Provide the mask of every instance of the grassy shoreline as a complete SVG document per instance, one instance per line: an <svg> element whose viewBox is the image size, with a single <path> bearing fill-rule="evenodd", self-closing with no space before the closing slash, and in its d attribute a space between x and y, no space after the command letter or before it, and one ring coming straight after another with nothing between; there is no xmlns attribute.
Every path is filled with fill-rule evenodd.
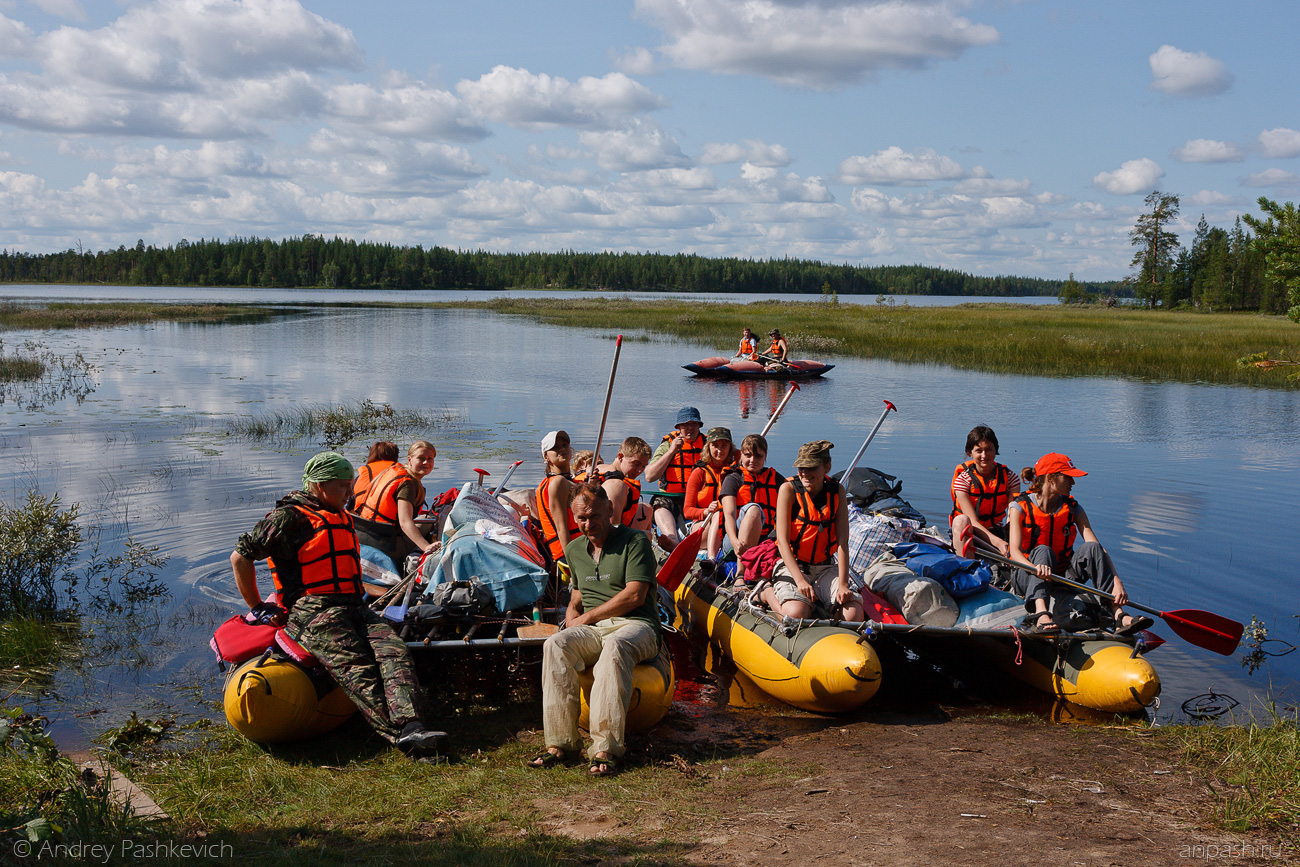
<svg viewBox="0 0 1300 867"><path fill-rule="evenodd" d="M983 303L928 307L841 304L821 302L755 302L746 305L612 299L499 299L431 304L437 307L486 309L563 326L642 331L714 344L721 355L731 355L744 325L764 334L771 326L782 328L795 358L835 355L941 365L1000 374L1025 374L1058 377L1102 376L1191 383L1210 383L1291 389L1300 387L1300 381L1287 379L1286 368L1268 370L1237 365L1238 358L1266 351L1273 358L1300 359L1300 328L1283 317L1252 314L1218 314L1119 308Z"/></svg>
<svg viewBox="0 0 1300 867"><path fill-rule="evenodd" d="M0 303L0 330L31 329L58 329L107 327L168 321L199 324L216 324L262 322L278 316L297 314L301 311L267 306L217 303L199 304L174 304L150 302L108 302L91 304L60 302L29 306L11 302Z"/></svg>
<svg viewBox="0 0 1300 867"><path fill-rule="evenodd" d="M402 309L478 309L526 317L549 324L673 337L715 345L717 354L730 355L745 325L760 333L779 326L790 342L793 357L846 356L909 363L936 364L997 374L1023 374L1056 377L1098 376L1289 389L1300 388L1293 366L1266 368L1238 365L1238 359L1264 352L1272 359L1300 361L1300 327L1283 317L1243 313L1222 313L979 302L935 307L760 301L743 304L592 297L577 299L533 298L443 302L326 302L312 306ZM301 314L301 306L125 302L98 304L55 303L34 307L0 303L0 329L97 327L166 321L212 324L266 321L274 317Z"/></svg>

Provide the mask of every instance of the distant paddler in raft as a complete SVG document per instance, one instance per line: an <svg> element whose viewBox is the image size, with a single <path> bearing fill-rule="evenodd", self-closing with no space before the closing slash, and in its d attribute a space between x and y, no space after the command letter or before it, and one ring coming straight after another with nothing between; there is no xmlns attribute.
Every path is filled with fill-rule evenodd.
<svg viewBox="0 0 1300 867"><path fill-rule="evenodd" d="M767 362L766 369L770 371L776 371L784 369L787 365L787 361L789 353L789 344L777 328L773 328L769 333L771 344L766 352L760 356L758 360Z"/></svg>
<svg viewBox="0 0 1300 867"><path fill-rule="evenodd" d="M742 360L758 361L757 339L749 327L745 327L739 345L738 350L732 360Z"/></svg>
<svg viewBox="0 0 1300 867"><path fill-rule="evenodd" d="M230 559L237 588L252 612L282 617L287 635L315 657L380 735L405 752L418 756L438 754L447 739L445 733L427 729L416 712L417 680L407 648L391 627L364 603L358 540L351 516L343 508L353 488L353 466L339 453L323 452L310 459L303 470L302 489L291 492L249 532L240 537ZM282 612L275 612L263 599L257 584L255 561L268 559Z"/></svg>

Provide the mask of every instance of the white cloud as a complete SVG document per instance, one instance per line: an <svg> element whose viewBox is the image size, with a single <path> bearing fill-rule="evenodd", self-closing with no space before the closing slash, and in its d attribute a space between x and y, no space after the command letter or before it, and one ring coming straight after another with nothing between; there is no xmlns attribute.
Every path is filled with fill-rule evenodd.
<svg viewBox="0 0 1300 867"><path fill-rule="evenodd" d="M1300 131L1287 128L1277 128L1270 130L1264 131L1259 134L1258 141L1264 156L1271 158L1288 158L1300 156Z"/></svg>
<svg viewBox="0 0 1300 867"><path fill-rule="evenodd" d="M1300 182L1300 176L1278 168L1274 167L1262 171L1250 174L1243 183L1247 186L1256 187L1291 187Z"/></svg>
<svg viewBox="0 0 1300 867"><path fill-rule="evenodd" d="M927 148L914 152L907 152L896 146L891 146L871 156L851 156L842 161L837 172L837 181L854 186L869 185L891 185L914 186L929 181L962 179L968 176L968 172L952 159Z"/></svg>
<svg viewBox="0 0 1300 867"><path fill-rule="evenodd" d="M1142 158L1124 162L1120 168L1114 171L1098 173L1093 179L1093 183L1106 191L1115 195L1130 195L1149 190L1166 173L1159 165L1149 158Z"/></svg>
<svg viewBox="0 0 1300 867"><path fill-rule="evenodd" d="M121 154L113 170L115 176L126 178L157 177L206 180L220 177L237 176L253 177L266 176L272 173L267 160L245 145L228 142L204 142L199 148L175 150L159 145L148 151L134 151Z"/></svg>
<svg viewBox="0 0 1300 867"><path fill-rule="evenodd" d="M1234 143L1205 139L1191 139L1183 146L1175 149L1170 153L1174 158L1183 162L1194 163L1208 163L1239 162L1243 160L1245 155L1243 150Z"/></svg>
<svg viewBox="0 0 1300 867"><path fill-rule="evenodd" d="M461 140L481 139L488 134L487 130L469 116L464 104L449 92L418 82L410 82L388 87L378 87L361 83L340 84L329 91L326 113L361 127L393 136L442 137Z"/></svg>
<svg viewBox="0 0 1300 867"><path fill-rule="evenodd" d="M658 71L657 64L651 51L643 47L637 47L618 54L613 54L611 58L615 68L628 75L640 76L651 75Z"/></svg>
<svg viewBox="0 0 1300 867"><path fill-rule="evenodd" d="M1209 56L1204 52L1187 52L1167 44L1162 46L1148 58L1152 73L1152 88L1175 96L1192 97L1211 96L1223 93L1232 85L1233 77L1222 62Z"/></svg>
<svg viewBox="0 0 1300 867"><path fill-rule="evenodd" d="M671 42L659 48L661 54L680 67L729 74L754 75L797 87L830 88L870 79L882 70L923 68L935 60L956 58L970 47L991 44L999 39L996 29L961 18L957 10L969 4L956 0L894 0L885 3L868 0L637 0L636 9L662 30Z"/></svg>
<svg viewBox="0 0 1300 867"><path fill-rule="evenodd" d="M0 75L0 120L36 130L130 135L223 138L260 134L257 118L283 119L320 110L324 100L310 74L333 68L359 68L361 53L349 31L307 11L295 0L161 0L129 7L116 21L95 30L64 26L35 37L6 19L0 20L0 52L27 56L38 64L39 72Z"/></svg>
<svg viewBox="0 0 1300 867"><path fill-rule="evenodd" d="M51 15L71 20L84 21L87 17L83 8L78 0L33 0L34 5Z"/></svg>
<svg viewBox="0 0 1300 867"><path fill-rule="evenodd" d="M748 188L750 197L765 202L789 203L793 202L822 204L832 202L834 198L820 177L802 177L794 173L779 173L776 168L755 165L747 162L741 166L739 184Z"/></svg>
<svg viewBox="0 0 1300 867"><path fill-rule="evenodd" d="M50 75L65 80L81 80L150 89L201 86L205 78L255 77L289 68L308 70L360 67L361 54L350 31L304 9L296 0L160 0L129 8L116 22L94 31L64 26L38 38L45 68Z"/></svg>
<svg viewBox="0 0 1300 867"><path fill-rule="evenodd" d="M559 126L606 127L614 125L619 118L639 112L662 108L665 102L650 90L621 72L610 73L600 78L585 76L574 82L544 74L534 74L525 69L499 65L475 81L460 81L456 91L467 104L491 120L534 130Z"/></svg>
<svg viewBox="0 0 1300 867"><path fill-rule="evenodd" d="M981 177L976 177L959 181L953 188L956 193L973 196L990 196L1011 195L1022 196L1028 194L1032 185L1029 179L1000 179Z"/></svg>
<svg viewBox="0 0 1300 867"><path fill-rule="evenodd" d="M687 166L689 162L675 139L653 123L639 119L625 129L605 131L583 131L579 136L580 143L594 153L597 164L608 171L626 172Z"/></svg>
<svg viewBox="0 0 1300 867"><path fill-rule="evenodd" d="M25 57L33 49L33 37L28 27L24 24L0 14L0 57Z"/></svg>
<svg viewBox="0 0 1300 867"><path fill-rule="evenodd" d="M699 161L706 165L716 165L747 162L755 166L777 168L787 166L791 160L788 150L783 145L771 145L755 140L747 140L741 143L708 143L704 145Z"/></svg>
<svg viewBox="0 0 1300 867"><path fill-rule="evenodd" d="M1201 206L1216 206L1232 204L1237 202L1237 197L1227 194L1215 191L1205 190L1201 190L1191 196L1189 200L1193 204Z"/></svg>

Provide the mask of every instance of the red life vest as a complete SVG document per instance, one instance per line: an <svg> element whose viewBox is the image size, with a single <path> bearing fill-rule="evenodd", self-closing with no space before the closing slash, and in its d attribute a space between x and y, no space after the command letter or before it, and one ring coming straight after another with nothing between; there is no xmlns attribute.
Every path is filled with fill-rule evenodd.
<svg viewBox="0 0 1300 867"><path fill-rule="evenodd" d="M798 561L812 565L820 565L828 563L838 544L836 518L842 497L842 489L834 479L826 479L823 488L824 504L820 509L814 504L814 499L797 478L791 480L795 495L790 518L790 542Z"/></svg>
<svg viewBox="0 0 1300 867"><path fill-rule="evenodd" d="M415 479L402 463L395 463L374 477L364 499L358 497L354 505L353 513L361 519L380 524L398 525L397 492L402 483L409 479ZM423 504L425 492L422 484L417 480L417 504Z"/></svg>
<svg viewBox="0 0 1300 867"><path fill-rule="evenodd" d="M549 488L552 482L562 477L558 475L548 475L538 486L536 494L539 521L544 541L554 560L558 560L564 556L564 549L559 537L556 520L550 509L549 502ZM565 506L565 519L570 541L581 534L570 508Z"/></svg>
<svg viewBox="0 0 1300 867"><path fill-rule="evenodd" d="M353 485L351 502L354 509L357 503L364 502L367 496L374 479L384 471L396 465L397 461L375 461L363 465L358 471Z"/></svg>
<svg viewBox="0 0 1300 867"><path fill-rule="evenodd" d="M1009 503L1009 469L1000 463L995 464L995 475L993 480L986 480L975 468L975 461L971 459L957 465L954 471L951 493L953 505L950 521L962 513L957 501L955 483L958 476L965 471L971 480L969 494L974 505L981 524L988 529L1005 524L1007 507Z"/></svg>
<svg viewBox="0 0 1300 867"><path fill-rule="evenodd" d="M774 339L772 342L767 354L775 358L779 361L783 361L785 356L784 339Z"/></svg>
<svg viewBox="0 0 1300 867"><path fill-rule="evenodd" d="M743 357L750 358L756 353L756 341L752 338L742 338L740 342L738 355Z"/></svg>
<svg viewBox="0 0 1300 867"><path fill-rule="evenodd" d="M1021 552L1027 554L1039 545L1047 545L1054 553L1058 567L1063 569L1069 564L1077 533L1075 520L1078 504L1071 496L1065 496L1057 510L1050 514L1043 511L1034 503L1027 492L1019 495L1014 500L1020 507L1021 538L1020 543Z"/></svg>
<svg viewBox="0 0 1300 867"><path fill-rule="evenodd" d="M296 509L311 523L314 533L298 550L295 564L276 564L274 559L268 559L275 587L285 607L289 609L299 596L337 594L361 596L362 591L359 546L350 515L345 512L317 511L295 503L292 507Z"/></svg>
<svg viewBox="0 0 1300 867"><path fill-rule="evenodd" d="M741 467L742 481L736 497L738 509L753 501L761 506L763 524L762 531L763 535L769 534L775 525L776 507L779 489L783 479L770 467L766 467L755 476Z"/></svg>
<svg viewBox="0 0 1300 867"><path fill-rule="evenodd" d="M690 472L700 462L705 442L702 433L693 440L683 442L682 446L673 457L660 482L661 489L664 493L677 494L684 494ZM662 441L670 441L678 434L674 432L663 437Z"/></svg>

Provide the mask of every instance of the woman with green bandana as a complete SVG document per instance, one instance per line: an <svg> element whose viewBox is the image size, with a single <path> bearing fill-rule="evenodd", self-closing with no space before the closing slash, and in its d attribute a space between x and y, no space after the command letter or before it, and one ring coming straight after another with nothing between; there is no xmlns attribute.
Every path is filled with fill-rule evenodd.
<svg viewBox="0 0 1300 867"><path fill-rule="evenodd" d="M352 490L353 468L338 452L323 452L312 457L305 466L301 489L290 493L249 532L241 536L230 559L237 587L250 608L263 614L274 610L274 603L264 602L256 582L255 560L269 560L286 634L315 656L380 735L412 756L438 754L447 735L426 728L414 709L418 686L408 650L389 625L363 603L358 542L351 517L343 508Z"/></svg>

